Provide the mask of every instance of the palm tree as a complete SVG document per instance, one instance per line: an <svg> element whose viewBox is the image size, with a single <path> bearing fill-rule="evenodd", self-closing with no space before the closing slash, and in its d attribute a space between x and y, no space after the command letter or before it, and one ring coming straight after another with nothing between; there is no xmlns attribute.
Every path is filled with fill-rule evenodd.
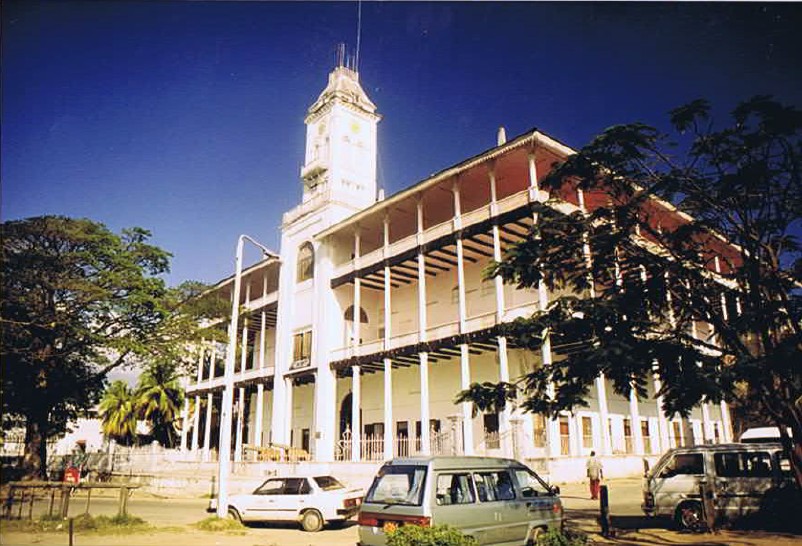
<svg viewBox="0 0 802 546"><path fill-rule="evenodd" d="M124 445L133 445L136 441L137 412L138 406L136 397L125 381L117 380L108 387L102 398L99 406L102 423L102 430L105 436Z"/></svg>
<svg viewBox="0 0 802 546"><path fill-rule="evenodd" d="M178 382L178 375L175 365L167 363L158 363L149 367L141 376L135 393L138 407L138 416L150 423L152 437L165 447L175 447L177 440L176 421L179 417L184 398L184 394Z"/></svg>

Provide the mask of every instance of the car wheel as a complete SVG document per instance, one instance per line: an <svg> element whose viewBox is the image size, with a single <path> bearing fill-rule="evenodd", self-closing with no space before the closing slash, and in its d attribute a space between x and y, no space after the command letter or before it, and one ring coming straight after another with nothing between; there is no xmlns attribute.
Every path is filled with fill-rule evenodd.
<svg viewBox="0 0 802 546"><path fill-rule="evenodd" d="M529 546L541 546L545 532L544 528L540 527L536 527L538 528L533 529L526 544Z"/></svg>
<svg viewBox="0 0 802 546"><path fill-rule="evenodd" d="M685 502L678 507L675 516L675 521L679 529L697 532L703 530L705 524L702 506L699 502Z"/></svg>
<svg viewBox="0 0 802 546"><path fill-rule="evenodd" d="M301 521L301 525L304 531L311 532L318 532L323 528L324 522L323 518L319 511L312 509L303 513Z"/></svg>
<svg viewBox="0 0 802 546"><path fill-rule="evenodd" d="M227 514L228 514L228 519L230 519L242 524L242 520L240 514L237 509L233 507L229 507Z"/></svg>

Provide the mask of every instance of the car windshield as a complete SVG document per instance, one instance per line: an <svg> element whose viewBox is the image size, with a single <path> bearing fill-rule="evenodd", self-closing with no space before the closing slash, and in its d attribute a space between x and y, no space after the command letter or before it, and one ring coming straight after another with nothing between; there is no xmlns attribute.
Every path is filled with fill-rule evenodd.
<svg viewBox="0 0 802 546"><path fill-rule="evenodd" d="M399 504L420 506L422 502L426 472L426 467L422 466L386 466L381 469L370 488L366 497L366 502L381 504Z"/></svg>
<svg viewBox="0 0 802 546"><path fill-rule="evenodd" d="M318 476L313 478L313 479L321 490L326 491L341 489L345 486L337 480L331 476Z"/></svg>

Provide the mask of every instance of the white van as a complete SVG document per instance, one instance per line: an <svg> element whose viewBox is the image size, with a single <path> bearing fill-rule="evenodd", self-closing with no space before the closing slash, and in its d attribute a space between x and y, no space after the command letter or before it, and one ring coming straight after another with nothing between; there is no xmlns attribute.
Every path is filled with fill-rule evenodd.
<svg viewBox="0 0 802 546"><path fill-rule="evenodd" d="M395 459L382 466L367 493L358 515L359 531L359 546L385 546L387 537L386 532L401 525L411 524L424 526L449 525L475 538L480 545L513 545L536 544L539 536L548 529L563 529L563 510L558 488L550 486L533 471L521 463L510 459L483 457L447 457L438 456Z"/></svg>
<svg viewBox="0 0 802 546"><path fill-rule="evenodd" d="M661 457L652 470L645 473L643 484L643 511L650 516L672 517L680 528L693 527L703 520L702 502L700 492L700 484L704 482L710 485L717 518L731 520L756 512L760 509L769 493L776 490L785 482L792 482L789 460L784 457L782 446L777 443L751 444L740 443L697 446L671 449Z"/></svg>

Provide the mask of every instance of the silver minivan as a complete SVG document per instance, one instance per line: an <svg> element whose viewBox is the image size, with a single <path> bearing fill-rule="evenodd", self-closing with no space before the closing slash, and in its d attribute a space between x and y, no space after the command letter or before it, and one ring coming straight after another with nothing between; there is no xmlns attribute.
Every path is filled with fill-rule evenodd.
<svg viewBox="0 0 802 546"><path fill-rule="evenodd" d="M786 482L791 482L790 464L779 443L751 444L730 444L704 445L671 449L663 455L651 471L647 470L644 477L642 510L648 515L672 517L680 528L694 527L703 520L700 484L706 483L712 493L713 505L717 518L731 520L757 512L765 505L767 494L777 490Z"/></svg>
<svg viewBox="0 0 802 546"><path fill-rule="evenodd" d="M513 545L536 544L538 536L548 529L563 529L563 510L558 488L550 486L533 471L518 461L500 458L431 456L395 459L383 465L369 488L358 515L359 531L359 545L364 546L385 546L386 532L399 526L410 524L425 526L448 525L474 537L481 545Z"/></svg>

